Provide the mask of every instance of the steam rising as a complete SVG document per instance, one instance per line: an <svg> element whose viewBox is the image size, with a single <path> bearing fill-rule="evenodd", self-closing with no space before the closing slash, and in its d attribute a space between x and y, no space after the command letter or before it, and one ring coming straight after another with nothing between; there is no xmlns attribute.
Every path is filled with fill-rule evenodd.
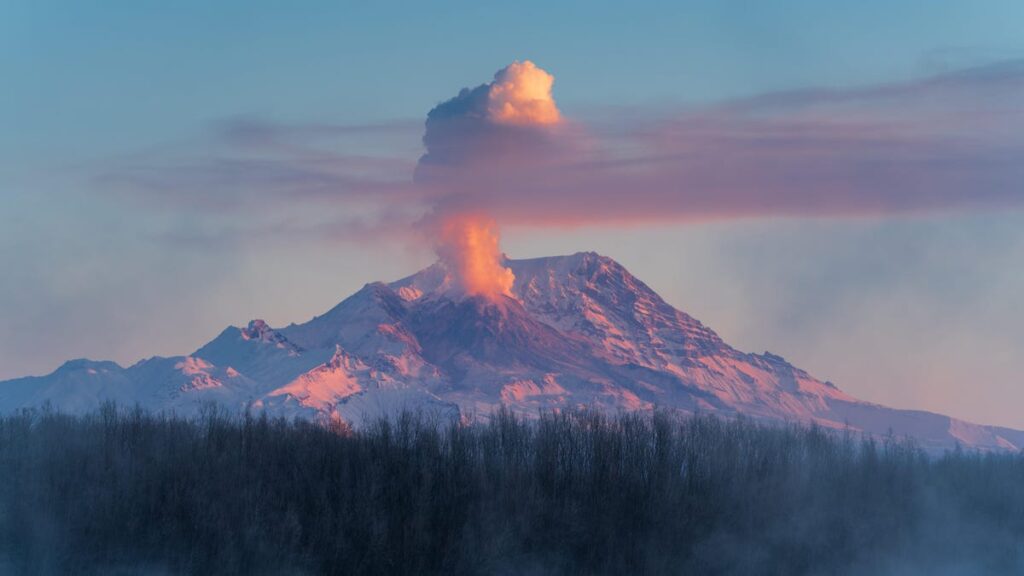
<svg viewBox="0 0 1024 576"><path fill-rule="evenodd" d="M442 224L437 252L448 269L451 281L465 294L473 296L480 296L493 301L499 300L501 296L513 297L512 290L515 277L512 271L501 264L502 256L499 247L499 238L495 222L487 217L466 215L448 217Z"/></svg>
<svg viewBox="0 0 1024 576"><path fill-rule="evenodd" d="M417 171L417 181L426 188L437 188L449 199L468 196L486 198L498 187L503 171L501 163L521 154L524 149L543 153L543 142L550 128L561 124L562 118L551 93L554 77L530 61L514 62L496 73L493 82L460 92L458 96L437 106L428 116L426 133L424 137L427 153L421 158ZM448 268L451 284L466 294L496 300L503 296L512 297L513 273L502 265L496 221L486 206L475 206L470 202L457 202L436 206L432 221L440 223L430 228L437 230L437 252ZM487 167L471 185L463 178L472 174L467 168L468 158L473 158L468 164Z"/></svg>

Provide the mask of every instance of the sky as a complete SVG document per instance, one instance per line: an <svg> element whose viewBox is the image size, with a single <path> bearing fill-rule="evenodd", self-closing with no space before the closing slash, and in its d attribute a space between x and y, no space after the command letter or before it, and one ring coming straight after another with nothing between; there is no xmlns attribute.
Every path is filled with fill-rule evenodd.
<svg viewBox="0 0 1024 576"><path fill-rule="evenodd" d="M513 259L591 250L616 258L670 302L704 322L741 350L774 352L860 398L898 407L924 408L980 422L1024 428L1024 305L1024 176L1016 161L1024 149L1024 5L1017 1L705 2L422 3L104 2L101 7L72 2L0 1L0 371L0 378L49 373L68 358L112 359L126 365L148 356L190 353L223 329L259 317L274 325L305 321L371 281L398 279L437 259L428 243L410 241L408 232L424 209L442 213L454 206L492 211L502 228L502 249ZM486 156L512 132L477 129L471 101L458 99L459 91L488 83L510 63L526 59L550 74L560 123L542 165L516 148L500 157L544 180L538 197L517 177L494 180ZM409 187L426 152L467 177ZM427 114L446 101L452 114L433 113L434 149L424 144ZM592 166L585 177L567 167Z"/></svg>

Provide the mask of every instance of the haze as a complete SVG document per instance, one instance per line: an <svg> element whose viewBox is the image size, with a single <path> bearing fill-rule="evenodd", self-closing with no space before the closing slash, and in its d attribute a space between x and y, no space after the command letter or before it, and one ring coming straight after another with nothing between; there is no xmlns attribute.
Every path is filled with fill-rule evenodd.
<svg viewBox="0 0 1024 576"><path fill-rule="evenodd" d="M147 355L187 353L228 325L264 317L272 326L307 320L371 281L397 279L436 260L435 244L409 241L409 231L424 215L485 210L502 228L501 250L517 258L592 250L614 257L666 298L745 350L774 352L858 397L899 407L923 408L986 423L1022 427L1024 259L1024 187L1018 160L1024 152L1024 40L1019 32L1024 10L1017 2L955 2L938 11L929 2L864 2L839 9L807 1L735 8L711 2L628 9L592 3L551 6L526 2L484 15L470 4L412 7L341 7L313 18L283 7L185 2L153 10L126 1L102 10L16 0L0 10L0 65L7 89L0 94L0 247L5 273L0 279L0 379L50 372L66 358L86 356L129 364ZM445 130L440 148L423 147L424 121L435 106L496 78L494 73L527 60L554 76L554 85L527 85L528 101L550 88L558 105L516 108L517 91L499 91L488 111L517 129L557 125L572 131L544 156L554 168L535 169L557 191L551 202L520 202L514 177L485 187L493 195L437 199L408 184L426 152L463 168L457 185L480 185L478 163L494 161L488 133ZM652 148L679 155L700 144L701 167L727 160L725 172L691 170L677 191L674 170L646 167L641 181L607 167ZM831 143L831 170L792 178L814 152L811 142ZM562 169L566 159L591 161L607 190ZM768 173L756 146L766 117L777 130ZM730 195L704 193L742 160ZM506 168L537 160L517 154L499 156ZM883 157L900 170L870 170ZM784 195L792 204L759 202ZM854 122L837 127L822 118Z"/></svg>

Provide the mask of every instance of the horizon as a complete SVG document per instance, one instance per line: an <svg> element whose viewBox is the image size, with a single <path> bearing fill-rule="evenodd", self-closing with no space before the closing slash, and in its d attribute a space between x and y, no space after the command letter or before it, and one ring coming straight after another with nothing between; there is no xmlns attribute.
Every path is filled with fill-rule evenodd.
<svg viewBox="0 0 1024 576"><path fill-rule="evenodd" d="M379 7L330 8L316 18L268 5L203 7L201 2L149 10L123 3L110 11L17 1L6 8L0 43L12 88L0 110L0 194L8 207L0 217L0 245L6 272L0 288L0 380L51 372L71 357L131 363L155 355L188 354L227 327L258 317L277 327L321 314L368 282L394 281L478 242L459 228L438 256L435 229L449 217L481 213L496 222L483 243L518 260L581 252L596 252L616 260L673 306L699 320L740 351L771 351L852 395L890 406L928 410L975 422L1024 429L1023 333L1024 182L1018 160L1024 153L1024 40L1013 23L1024 17L1020 3L956 4L940 12L921 2L873 3L832 9L790 0L782 7L737 8L699 3L631 12L597 4L583 15L566 5L533 19L529 4L487 15L457 7L408 7L386 18ZM463 273L467 291L507 291L508 280L483 257L484 284ZM184 30L211 46L204 54L189 46ZM487 85L484 100L461 93ZM874 25L876 39L849 31ZM528 86L526 101L511 88ZM645 22L631 32L621 22Z"/></svg>

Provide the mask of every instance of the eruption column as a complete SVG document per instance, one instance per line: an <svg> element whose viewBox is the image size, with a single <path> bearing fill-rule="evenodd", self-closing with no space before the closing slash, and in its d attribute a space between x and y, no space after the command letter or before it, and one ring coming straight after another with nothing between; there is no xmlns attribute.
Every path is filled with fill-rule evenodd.
<svg viewBox="0 0 1024 576"><path fill-rule="evenodd" d="M481 296L493 301L499 300L501 296L513 297L512 290L515 277L511 270L503 266L496 224L493 220L483 216L457 215L449 218L442 223L438 252L448 269L453 281L466 295Z"/></svg>

